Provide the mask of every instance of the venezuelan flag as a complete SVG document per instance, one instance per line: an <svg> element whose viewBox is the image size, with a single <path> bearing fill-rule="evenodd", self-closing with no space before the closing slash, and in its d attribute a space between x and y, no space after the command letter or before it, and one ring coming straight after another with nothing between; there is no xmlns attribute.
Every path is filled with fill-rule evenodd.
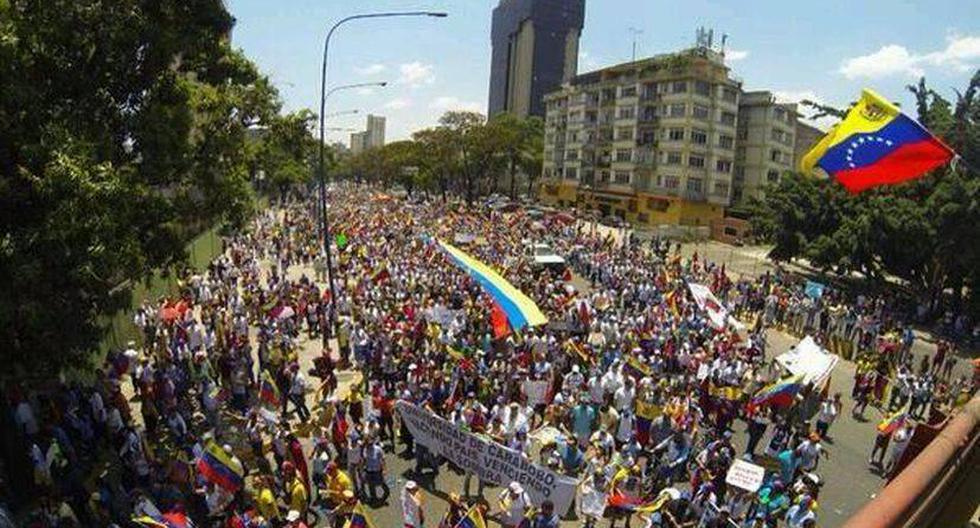
<svg viewBox="0 0 980 528"><path fill-rule="evenodd" d="M752 399L750 405L756 407L765 404L772 406L783 407L789 406L794 402L795 396L799 393L802 388L802 376L798 375L785 379L779 380L759 390Z"/></svg>
<svg viewBox="0 0 980 528"><path fill-rule="evenodd" d="M185 514L177 512L170 512L156 517L144 516L133 518L131 521L146 528L194 528L194 524L187 517Z"/></svg>
<svg viewBox="0 0 980 528"><path fill-rule="evenodd" d="M359 502L354 508L350 517L344 525L344 528L374 528L362 506Z"/></svg>
<svg viewBox="0 0 980 528"><path fill-rule="evenodd" d="M486 528L487 525L481 512L476 506L472 506L465 516L458 522L454 528Z"/></svg>
<svg viewBox="0 0 980 528"><path fill-rule="evenodd" d="M447 252L454 262L480 283L483 288L490 294L503 310L512 329L518 331L529 325L536 326L545 324L549 321L533 301L488 266L459 249L439 239L440 246Z"/></svg>
<svg viewBox="0 0 980 528"><path fill-rule="evenodd" d="M244 485L244 469L241 464L228 455L225 451L212 440L208 443L197 462L197 469L205 479L231 492L235 492Z"/></svg>
<svg viewBox="0 0 980 528"><path fill-rule="evenodd" d="M901 112L899 108L870 89L864 89L860 101L848 112L844 120L837 125L802 158L800 167L803 174L809 174L818 166L846 187L849 192L856 193L875 186L900 183L920 176L952 159L955 153L920 124Z"/></svg>
<svg viewBox="0 0 980 528"><path fill-rule="evenodd" d="M904 425L908 417L906 410L902 409L885 418L878 424L877 429L880 433L887 434L891 434Z"/></svg>
<svg viewBox="0 0 980 528"><path fill-rule="evenodd" d="M279 391L268 370L263 370L262 374L262 378L259 396L262 401L274 406L278 406L281 401Z"/></svg>

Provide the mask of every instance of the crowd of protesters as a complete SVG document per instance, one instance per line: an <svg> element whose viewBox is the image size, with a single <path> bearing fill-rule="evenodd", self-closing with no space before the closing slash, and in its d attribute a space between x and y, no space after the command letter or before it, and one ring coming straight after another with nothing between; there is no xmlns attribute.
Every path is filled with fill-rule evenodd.
<svg viewBox="0 0 980 528"><path fill-rule="evenodd" d="M537 462L581 481L575 516L582 525L801 527L818 525L821 458L831 454L825 443L844 404L840 394L805 385L789 405L752 405L752 395L782 374L766 349L766 329L775 327L800 336L811 334L825 347L859 363L851 397L856 415L873 403L887 413L907 408L908 417L893 431L879 432L870 456L886 472L895 467L916 420L953 407L977 382L951 376L957 355L948 342L918 365L910 351L916 335L890 312L884 299L848 298L834 289L808 296L804 282L780 272L733 280L723 267L695 256L684 260L669 244L603 234L564 215L395 198L370 188L347 186L333 190L330 207L333 285L329 288L313 200L293 200L256 218L246 231L227 240L225 251L201 274L184 273L178 296L146 302L133 319L141 334L123 350L111 353L90 383L66 383L45 391L8 390L34 497L24 526L153 526L139 519L222 527L340 526L354 514L397 499L406 527L455 526L474 503L506 527L557 528L561 515L550 502L535 503L517 481L488 497L480 478L465 474L462 489L449 490L450 509L443 519L429 519L422 489L440 471L460 471L414 440L394 409L397 399L414 403L464 428L532 457L530 436L547 427L561 434L535 454ZM435 240L455 241L533 299L551 321L516 333L493 322L491 296L441 251ZM706 284L742 323L715 325L687 289L687 283ZM726 471L737 458L755 462L769 469L761 487L753 493L726 484ZM545 242L568 259L569 270L538 269L526 254L530 242ZM395 453L416 459L410 482L393 490L387 464ZM526 380L548 382L547 400L528 403ZM592 491L609 498L605 509L584 511L581 498ZM211 475L202 459L241 474L231 482ZM356 381L341 391L338 373L354 371ZM316 342L316 358L301 357L301 343ZM336 341L336 355L320 344Z"/></svg>

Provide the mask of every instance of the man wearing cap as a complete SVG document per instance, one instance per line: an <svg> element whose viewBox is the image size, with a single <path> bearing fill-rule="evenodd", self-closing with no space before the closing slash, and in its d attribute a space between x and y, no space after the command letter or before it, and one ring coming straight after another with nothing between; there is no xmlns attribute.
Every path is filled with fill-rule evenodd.
<svg viewBox="0 0 980 528"><path fill-rule="evenodd" d="M286 518L287 523L285 528L309 528L309 526L301 519L302 515L299 510L292 509L287 513Z"/></svg>
<svg viewBox="0 0 980 528"><path fill-rule="evenodd" d="M421 491L417 483L413 479L406 482L401 498L403 517L403 524L404 528L422 528L424 525L424 514L422 506L422 498Z"/></svg>
<svg viewBox="0 0 980 528"><path fill-rule="evenodd" d="M507 488L500 493L498 500L498 505L500 509L498 516L499 522L506 528L518 528L532 507L530 499L519 482L513 480Z"/></svg>

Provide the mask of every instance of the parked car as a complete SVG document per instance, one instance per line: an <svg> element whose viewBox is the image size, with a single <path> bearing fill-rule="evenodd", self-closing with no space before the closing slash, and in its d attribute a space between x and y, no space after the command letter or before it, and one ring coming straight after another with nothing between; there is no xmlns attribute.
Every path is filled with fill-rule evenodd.
<svg viewBox="0 0 980 528"><path fill-rule="evenodd" d="M528 246L527 253L533 267L554 270L561 272L566 268L566 264L565 259L557 254L551 247L546 244L540 243L533 243Z"/></svg>

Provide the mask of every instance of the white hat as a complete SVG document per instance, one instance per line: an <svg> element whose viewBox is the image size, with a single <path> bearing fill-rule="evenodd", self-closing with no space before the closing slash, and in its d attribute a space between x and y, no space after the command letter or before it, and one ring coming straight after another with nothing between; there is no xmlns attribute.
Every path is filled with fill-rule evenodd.
<svg viewBox="0 0 980 528"><path fill-rule="evenodd" d="M417 483L413 480L408 480L405 485L405 489L408 490L414 490L418 488L418 487Z"/></svg>
<svg viewBox="0 0 980 528"><path fill-rule="evenodd" d="M515 494L520 494L524 492L523 488L520 483L516 481L512 481L508 486L510 491Z"/></svg>
<svg viewBox="0 0 980 528"><path fill-rule="evenodd" d="M289 522L293 522L299 520L299 519L301 515L299 511L295 510L291 510L287 513L286 517L286 521Z"/></svg>

